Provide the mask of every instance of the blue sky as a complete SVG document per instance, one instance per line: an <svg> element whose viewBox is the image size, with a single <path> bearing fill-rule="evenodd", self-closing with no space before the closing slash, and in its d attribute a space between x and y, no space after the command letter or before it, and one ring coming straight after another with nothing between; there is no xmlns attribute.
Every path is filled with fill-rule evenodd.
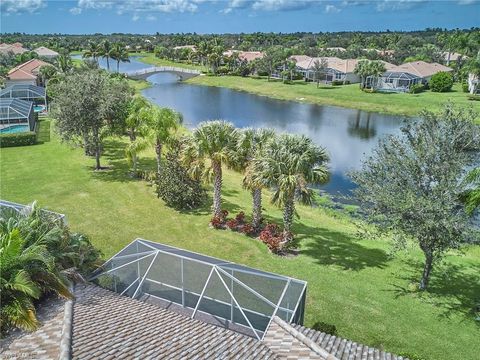
<svg viewBox="0 0 480 360"><path fill-rule="evenodd" d="M453 0L449 1L409 0L222 0L82 0L60 1L36 0L0 0L1 12L0 32L55 33L69 33L69 34L122 32L127 33L161 33L184 32L211 33L231 33L263 31L284 32L304 31L313 32L363 30L367 31L392 30L414 30L429 27L454 28L467 28L480 26L480 0Z"/></svg>

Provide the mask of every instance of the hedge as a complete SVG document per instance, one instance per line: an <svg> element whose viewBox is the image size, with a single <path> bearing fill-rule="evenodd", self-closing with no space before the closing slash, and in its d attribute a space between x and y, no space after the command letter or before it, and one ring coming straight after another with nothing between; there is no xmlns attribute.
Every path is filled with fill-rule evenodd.
<svg viewBox="0 0 480 360"><path fill-rule="evenodd" d="M32 145L36 143L36 132L22 132L20 133L6 134L0 135L0 148L7 147L24 146L28 145Z"/></svg>

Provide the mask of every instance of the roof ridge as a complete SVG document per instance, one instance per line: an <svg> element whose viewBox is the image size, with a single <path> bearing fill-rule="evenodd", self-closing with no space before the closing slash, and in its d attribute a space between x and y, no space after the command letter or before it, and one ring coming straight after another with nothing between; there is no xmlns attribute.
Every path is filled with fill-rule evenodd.
<svg viewBox="0 0 480 360"><path fill-rule="evenodd" d="M314 352L327 360L340 360L321 347L312 340L281 319L277 316L272 317L272 322L274 322L291 335L296 339L309 348ZM266 331L268 333L268 327Z"/></svg>

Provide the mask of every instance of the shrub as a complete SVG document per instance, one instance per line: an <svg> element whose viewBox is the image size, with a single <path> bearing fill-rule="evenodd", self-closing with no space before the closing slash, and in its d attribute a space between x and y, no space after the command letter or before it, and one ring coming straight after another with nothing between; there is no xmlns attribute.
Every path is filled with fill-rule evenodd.
<svg viewBox="0 0 480 360"><path fill-rule="evenodd" d="M240 224L244 224L245 222L245 213L243 212L241 212L237 214L235 220L236 218L236 221Z"/></svg>
<svg viewBox="0 0 480 360"><path fill-rule="evenodd" d="M210 224L216 229L224 229L226 224L228 213L228 211L223 209L220 216L215 216L211 219Z"/></svg>
<svg viewBox="0 0 480 360"><path fill-rule="evenodd" d="M399 354L399 356L402 356L404 358L408 358L410 360L427 360L426 358L417 354L413 353L410 353L404 352Z"/></svg>
<svg viewBox="0 0 480 360"><path fill-rule="evenodd" d="M462 84L462 91L466 93L469 93L469 87L468 83L464 82Z"/></svg>
<svg viewBox="0 0 480 360"><path fill-rule="evenodd" d="M0 147L10 147L21 146L34 145L36 142L36 132L22 132L20 133L6 134L0 135Z"/></svg>
<svg viewBox="0 0 480 360"><path fill-rule="evenodd" d="M67 298L72 296L68 289L68 278L75 280L89 273L99 265L100 252L93 247L87 237L83 235L70 233L69 229L56 217L47 215L34 205L20 213L9 209L2 209L0 219L0 291L2 295L2 303L0 309L0 327L3 334L14 326L26 330L34 330L38 327L39 323L35 316L35 301L48 293L54 293Z"/></svg>
<svg viewBox="0 0 480 360"><path fill-rule="evenodd" d="M165 201L168 206L178 209L192 209L197 208L203 204L206 198L206 192L199 181L193 179L189 176L186 168L179 162L178 150L174 150L166 156L166 161L162 169L162 171L156 182L157 184L157 193L158 197Z"/></svg>
<svg viewBox="0 0 480 360"><path fill-rule="evenodd" d="M312 329L316 330L317 331L323 332L330 335L337 336L337 330L335 325L326 323L321 321L313 324Z"/></svg>
<svg viewBox="0 0 480 360"><path fill-rule="evenodd" d="M480 95L473 95L471 94L468 96L468 100L476 101L480 101Z"/></svg>
<svg viewBox="0 0 480 360"><path fill-rule="evenodd" d="M446 92L450 91L453 85L453 77L450 73L444 72L438 72L431 77L429 84L429 86L432 92Z"/></svg>
<svg viewBox="0 0 480 360"><path fill-rule="evenodd" d="M241 230L242 232L243 233L248 236L251 236L255 234L255 230L253 226L249 223L245 224L244 224Z"/></svg>
<svg viewBox="0 0 480 360"><path fill-rule="evenodd" d="M235 219L231 219L227 221L226 222L226 226L230 229L235 231L235 229L236 231L239 225L238 221Z"/></svg>
<svg viewBox="0 0 480 360"><path fill-rule="evenodd" d="M332 86L346 85L350 84L350 81L345 81L345 82L341 80L335 80L331 82Z"/></svg>
<svg viewBox="0 0 480 360"><path fill-rule="evenodd" d="M411 86L410 85L409 92L410 94L414 94L423 92L425 90L425 86L422 84L415 84Z"/></svg>
<svg viewBox="0 0 480 360"><path fill-rule="evenodd" d="M278 225L271 223L266 225L264 229L261 232L259 236L260 240L265 243L270 250L274 253L279 253L282 249L282 242L283 238L282 233Z"/></svg>

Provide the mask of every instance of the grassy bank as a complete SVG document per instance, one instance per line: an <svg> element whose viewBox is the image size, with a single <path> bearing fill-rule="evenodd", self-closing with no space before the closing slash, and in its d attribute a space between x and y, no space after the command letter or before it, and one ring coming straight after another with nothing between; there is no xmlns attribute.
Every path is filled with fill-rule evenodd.
<svg viewBox="0 0 480 360"><path fill-rule="evenodd" d="M417 94L391 93L367 93L360 90L358 84L354 84L342 86L322 86L317 89L316 84L302 81L296 81L292 84L284 84L280 81L268 81L264 78L259 79L248 77L226 76L199 76L186 81L192 84L222 87L245 91L278 99L312 103L323 105L331 105L352 108L367 111L412 116L417 115L422 109L435 110L440 110L446 101L450 100L456 104L463 106L472 106L480 112L480 102L469 101L466 93L463 93L460 85L456 83L450 93L436 93L429 91Z"/></svg>
<svg viewBox="0 0 480 360"><path fill-rule="evenodd" d="M212 230L207 226L210 216L208 206L195 211L179 212L167 207L155 197L153 189L144 182L129 177L124 152L125 140L108 139L102 161L111 168L97 173L92 170L94 161L84 156L82 151L63 145L52 131L51 138L40 145L1 149L0 193L2 198L23 203L38 200L40 205L66 214L73 230L87 233L108 258L136 237L140 237L173 245L308 281L306 316L305 323L311 326L318 320L336 325L340 336L398 353L417 353L430 360L473 360L478 356L480 328L473 318L472 310L475 302L480 298L480 247L471 248L462 256L448 255L443 266L434 270L430 293L422 294L415 291L415 282L420 275L421 255L416 249L395 258L388 257L389 244L376 239L358 241L354 235L357 229L346 216L332 216L329 211L319 208L299 207L300 220L296 220L294 230L299 241L300 255L289 258L280 258L269 253L264 245L257 241L229 231ZM223 193L226 208L231 212L250 211L250 194L241 188L241 175L226 170ZM265 207L270 220L281 223L281 212L266 202ZM141 168L153 169L156 164L152 152L142 157L140 163Z"/></svg>
<svg viewBox="0 0 480 360"><path fill-rule="evenodd" d="M131 54L134 56L139 56L138 60L151 65L160 66L171 66L195 70L204 71L206 70L206 67L204 66L193 64L189 64L181 62L176 62L164 59L160 59L156 57L153 53L149 53L141 52L142 53Z"/></svg>

